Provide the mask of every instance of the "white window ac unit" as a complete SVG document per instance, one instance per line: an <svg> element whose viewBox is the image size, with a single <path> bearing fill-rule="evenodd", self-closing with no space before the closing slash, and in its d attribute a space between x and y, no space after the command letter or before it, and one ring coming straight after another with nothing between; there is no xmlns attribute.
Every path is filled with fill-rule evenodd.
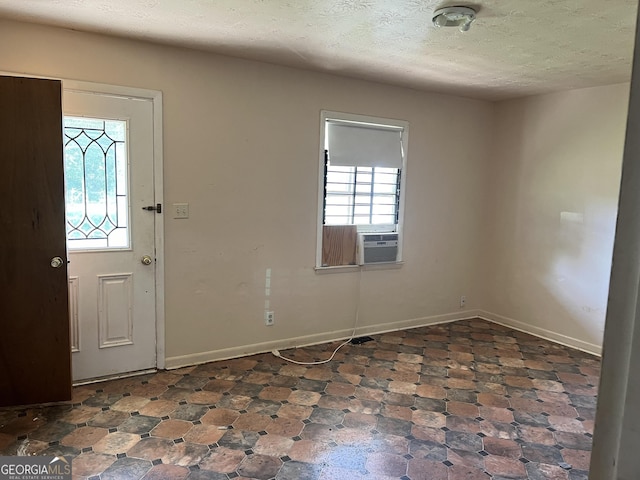
<svg viewBox="0 0 640 480"><path fill-rule="evenodd" d="M361 265L381 263L396 262L398 253L399 234L397 233L359 233L358 237L357 254L358 264Z"/></svg>

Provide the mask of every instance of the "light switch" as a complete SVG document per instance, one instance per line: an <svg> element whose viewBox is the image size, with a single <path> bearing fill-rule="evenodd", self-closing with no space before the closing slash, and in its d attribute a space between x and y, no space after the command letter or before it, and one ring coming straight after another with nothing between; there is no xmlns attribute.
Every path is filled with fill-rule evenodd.
<svg viewBox="0 0 640 480"><path fill-rule="evenodd" d="M185 219L189 218L189 204L187 203L174 203L173 206L173 218L178 219Z"/></svg>

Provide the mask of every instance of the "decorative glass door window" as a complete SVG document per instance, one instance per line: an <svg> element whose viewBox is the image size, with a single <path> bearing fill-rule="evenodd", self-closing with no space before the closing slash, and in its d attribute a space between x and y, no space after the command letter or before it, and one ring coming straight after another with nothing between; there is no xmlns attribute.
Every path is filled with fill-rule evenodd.
<svg viewBox="0 0 640 480"><path fill-rule="evenodd" d="M93 249L128 248L130 244L130 237L128 225L128 169L126 140L127 128L127 121L64 116L64 155L67 245L70 250Z"/></svg>

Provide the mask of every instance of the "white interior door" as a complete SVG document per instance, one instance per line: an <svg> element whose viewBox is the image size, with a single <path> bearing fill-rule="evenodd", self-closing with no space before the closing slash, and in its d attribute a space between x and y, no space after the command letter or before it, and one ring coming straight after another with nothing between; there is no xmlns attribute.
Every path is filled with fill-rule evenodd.
<svg viewBox="0 0 640 480"><path fill-rule="evenodd" d="M65 185L69 270L73 381L78 381L155 368L156 362L155 219L157 212L142 208L154 205L153 104L152 100L66 90L64 96Z"/></svg>

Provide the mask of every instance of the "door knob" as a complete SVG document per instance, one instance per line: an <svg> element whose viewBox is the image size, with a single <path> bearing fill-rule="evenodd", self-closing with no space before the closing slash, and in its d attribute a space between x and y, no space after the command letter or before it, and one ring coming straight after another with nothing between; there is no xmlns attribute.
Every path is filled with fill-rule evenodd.
<svg viewBox="0 0 640 480"><path fill-rule="evenodd" d="M153 261L151 257L148 255L144 255L141 259L142 264L146 265L150 265Z"/></svg>
<svg viewBox="0 0 640 480"><path fill-rule="evenodd" d="M50 263L51 267L56 268L60 268L64 263L63 259L61 257L57 256L52 258Z"/></svg>

